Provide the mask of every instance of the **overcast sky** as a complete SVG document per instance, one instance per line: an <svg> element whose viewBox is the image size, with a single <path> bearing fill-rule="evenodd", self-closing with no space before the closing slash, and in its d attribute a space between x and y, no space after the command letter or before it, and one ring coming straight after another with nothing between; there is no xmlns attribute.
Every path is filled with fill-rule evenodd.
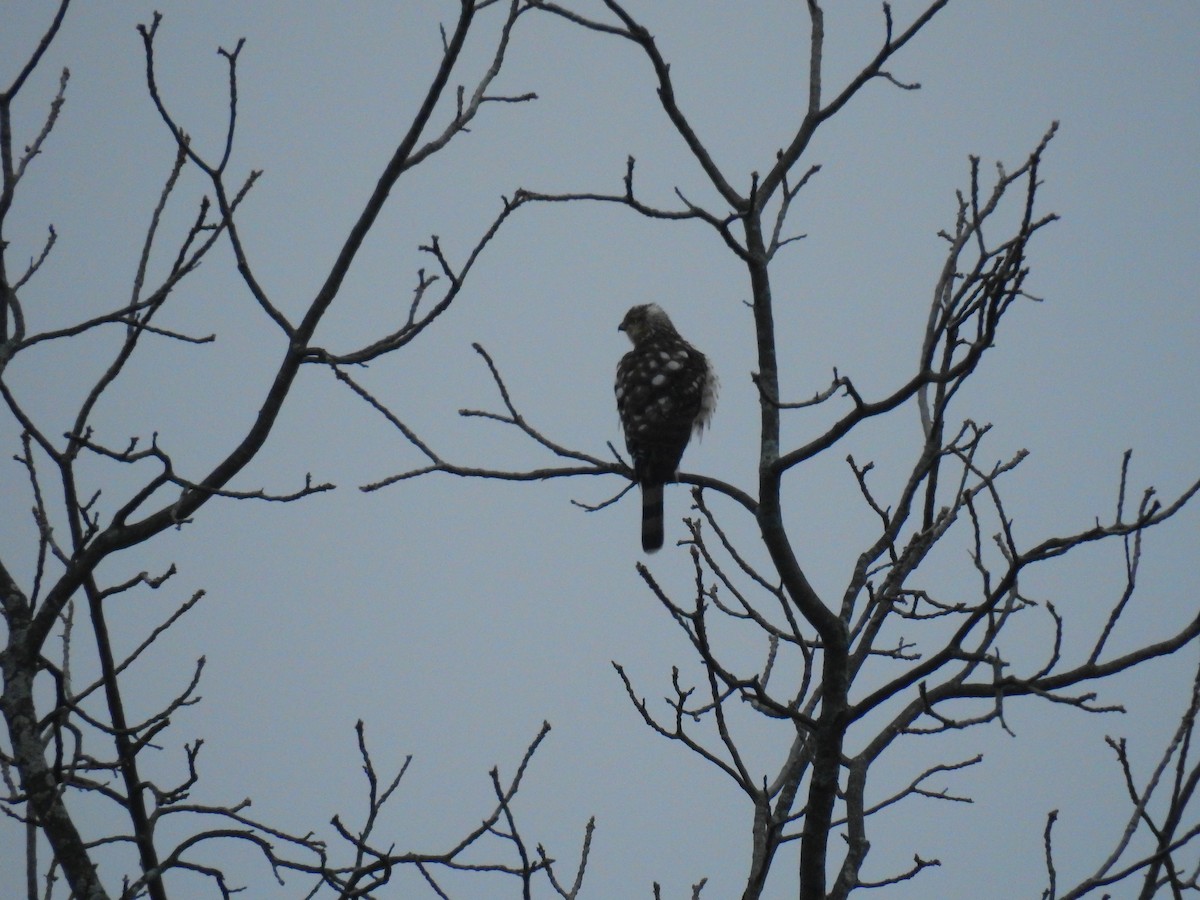
<svg viewBox="0 0 1200 900"><path fill-rule="evenodd" d="M128 596L113 619L125 649L198 588L208 595L144 662L129 702L145 715L186 685L196 656L206 655L201 704L179 712L149 773L169 781L182 771L182 742L204 737L198 801L253 800L256 817L302 833L364 808L352 724L361 717L381 770L416 757L387 823L399 848L436 849L475 825L488 808L490 767L510 774L544 719L554 726L519 794L523 830L571 868L588 816L598 819L584 897L682 896L703 876L714 900L740 893L747 866L750 806L717 770L647 731L609 664L620 661L652 705L669 692L671 665L695 671L691 650L633 570L641 556L636 498L587 514L569 501L601 502L623 487L615 477L518 485L429 477L365 495L356 488L423 462L399 434L323 370L305 370L266 449L231 487L295 491L308 473L339 488L297 504L210 502L193 523L104 568L113 582L176 562L180 573L159 591ZM820 131L805 160L823 166L796 203L791 226L806 234L774 271L784 391L797 400L827 386L833 366L874 397L907 380L916 361L928 303L971 154L1017 167L1055 119L1062 125L1044 159L1042 207L1063 217L1034 241L1028 290L1045 300L1016 307L957 415L993 424L988 460L1031 452L1010 483L1009 510L1026 545L1112 515L1121 452L1135 447L1131 484L1173 495L1197 477L1200 304L1200 4L953 1L888 68L919 92L875 82ZM685 457L685 467L753 489L757 457L752 330L744 272L712 232L701 225L648 222L617 206L523 208L488 247L456 305L418 342L357 376L438 451L463 464L528 468L553 461L498 423L458 418L460 407L498 409L496 393L471 341L485 344L529 421L560 443L602 456L619 438L610 377L627 343L615 327L630 304L657 301L716 366L724 386L711 433ZM215 50L243 38L234 180L262 168L239 223L260 280L285 313L296 315L313 296L423 93L457 3L166 3L156 52L165 100L203 153L216 156L224 133L226 66ZM644 201L717 201L658 106L650 67L632 45L530 14L519 21L497 93L537 92L536 103L488 105L469 131L399 184L317 340L338 352L391 330L405 312L430 234L459 262L516 189L618 192L629 154ZM1137 761L1149 765L1185 702L1196 650L1105 687L1101 698L1133 712L1101 719L1030 702L1010 704L1011 738L996 727L897 748L876 775L880 797L934 762L985 753L984 767L940 783L975 804L909 803L875 825L865 878L887 878L920 854L944 864L887 897L1037 897L1044 886L1041 839L1047 810L1060 807L1060 884L1092 871L1125 825L1118 773L1102 735L1129 735ZM174 151L147 95L137 23L150 21L155 3L78 3L15 109L18 147L36 135L65 65L72 75L60 121L21 188L5 231L13 261L37 255L49 224L59 235L53 256L22 296L31 327L52 328L113 308L128 297L144 232ZM211 346L150 341L97 413L97 438L115 447L155 432L185 476L200 478L244 433L285 347L220 250L170 303L159 325L218 338ZM807 17L801 2L631 2L671 63L680 102L719 164L743 190L793 132L807 91ZM918 424L908 408L795 473L787 488L793 539L816 590L838 597L875 524L843 459L876 460L881 484L902 477ZM1196 511L1149 538L1140 601L1117 645L1168 634L1195 611ZM62 433L117 337L98 335L73 347L28 354L5 375L53 435ZM1122 587L1118 544L1049 570L1025 591L1056 603L1084 643ZM884 18L873 2L828 3L827 95L877 52ZM21 468L1 466L3 558L28 580L35 538ZM0 31L0 82L8 83L51 19L54 3L6 6ZM688 494L667 489L667 548L649 563L667 588L686 598L692 576L681 538ZM19 827L0 822L0 897L17 890ZM499 19L497 8L483 15L459 82L479 73ZM758 727L751 742L764 774L777 769L789 735ZM190 173L165 227L182 235L204 183ZM262 865L246 865L251 897L301 896L300 878L277 890ZM966 533L951 538L946 577L973 588ZM108 465L93 466L111 512L132 482ZM784 429L791 446L816 434L824 418L799 414ZM779 860L770 896L794 896L794 857ZM0 427L4 460L20 446L9 418ZM1012 654L1045 652L1043 627ZM727 509L730 529L749 540L753 525ZM894 17L906 26L922 5L900 0ZM166 246L151 268L160 276L174 255Z"/></svg>

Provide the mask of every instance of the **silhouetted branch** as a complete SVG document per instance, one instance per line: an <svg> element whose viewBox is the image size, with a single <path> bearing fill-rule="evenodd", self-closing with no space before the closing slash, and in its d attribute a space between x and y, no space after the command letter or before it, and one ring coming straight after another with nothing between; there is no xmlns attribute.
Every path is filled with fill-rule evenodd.
<svg viewBox="0 0 1200 900"><path fill-rule="evenodd" d="M527 895L531 877L547 869L553 861L542 852L535 860L520 836L512 806L534 754L550 731L549 723L544 723L528 747L513 776L505 782L494 768L490 774L497 803L479 825L445 851L433 853L397 852L371 845L369 838L379 811L392 795L409 765L408 759L384 791L379 791L373 764L362 740L360 723L360 751L368 779L370 802L366 823L358 832L350 832L336 816L333 823L340 836L355 848L355 863L346 867L329 866L320 873L324 882L339 892L340 897L363 896L387 883L401 866L412 866L432 886L437 887L436 870L484 874L490 873L514 876L522 881ZM516 855L517 862L473 862L464 858L490 838L499 838L502 846L509 846ZM586 864L586 849L580 872ZM585 841L585 848L591 832L590 826Z"/></svg>
<svg viewBox="0 0 1200 900"><path fill-rule="evenodd" d="M515 206L508 201L461 264L453 263L436 238L423 250L435 256L441 274L431 279L420 273L405 327L340 360L311 343L318 325L337 297L350 266L400 177L462 134L484 104L525 102L535 95L498 93L490 88L502 67L513 26L527 6L512 0L494 34L490 62L470 94L461 87L451 123L436 129L431 124L479 11L494 4L465 0L421 101L317 292L292 323L260 281L239 228L240 206L261 173L232 177L239 120L239 66L245 40L218 51L227 66L225 129L212 156L195 145L162 96L156 56L161 14L140 27L148 94L174 145L174 159L145 228L127 303L44 329L17 295L48 265L58 236L55 228L17 278L8 277L7 241L0 241L0 397L21 434L19 462L27 476L36 531L30 590L0 563L0 608L6 625L1 706L8 739L0 754L7 789L3 811L28 824L27 884L33 897L43 876L48 896L59 879L73 896L101 900L122 880L120 869L98 870L92 852L115 843L132 846L136 871L124 877L121 895L166 900L166 873L179 870L203 876L223 898L241 891L211 859L213 843L236 841L258 849L278 881L287 870L315 877L316 889L352 879L358 888L383 884L396 864L393 848L371 855L379 810L400 783L402 772L385 787L375 776L360 728L360 752L368 773L369 818L356 834L340 829L355 851L349 866L331 868L323 841L310 835L291 835L244 815L250 801L216 806L187 800L198 783L201 739L185 745L185 771L173 784L148 778L142 763L182 709L197 702L203 655L180 689L156 709L134 713L125 696L140 660L204 595L200 590L135 641L132 651L109 635L109 606L130 592L160 588L176 569L99 580L107 560L190 520L212 497L290 502L333 488L306 475L303 488L287 493L231 489L231 481L261 450L304 362L361 362L408 344L454 300L468 273ZM145 344L154 338L202 345L214 340L159 321L164 305L220 241L227 241L242 285L284 337L282 357L251 425L218 454L216 464L199 479L181 474L155 432L147 445L132 437L124 447L110 447L93 421ZM71 340L110 325L124 326L123 334L95 381L78 385L82 396L66 428L45 426L7 375L14 359L31 347ZM0 100L0 224L5 224L18 184L32 160L42 154L63 107L69 73L64 70L49 113L21 157L14 153L11 104L58 30L69 5L63 1L49 29ZM402 858L468 870L509 872L525 880L541 869L518 831L511 802L542 731L500 798L490 823L506 821L518 863L474 864L458 858L480 832L446 856ZM202 174L209 190L174 245L164 249L163 233L187 170ZM114 807L119 825L93 839L72 818L78 793ZM80 642L99 664L100 676L77 690L71 661ZM93 485L89 457L122 464L115 487ZM429 305L427 291L439 279L452 287ZM53 635L61 636L61 653L47 651ZM51 852L39 863L36 850L45 840ZM149 273L166 268L156 285Z"/></svg>

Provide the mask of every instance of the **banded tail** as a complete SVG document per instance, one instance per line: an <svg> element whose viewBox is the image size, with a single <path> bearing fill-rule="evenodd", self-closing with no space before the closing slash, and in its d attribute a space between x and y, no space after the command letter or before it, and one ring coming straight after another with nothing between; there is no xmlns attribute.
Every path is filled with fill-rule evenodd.
<svg viewBox="0 0 1200 900"><path fill-rule="evenodd" d="M642 483L641 488L643 505L642 522L642 547L645 552L652 553L660 549L664 542L664 521L663 484L650 484Z"/></svg>

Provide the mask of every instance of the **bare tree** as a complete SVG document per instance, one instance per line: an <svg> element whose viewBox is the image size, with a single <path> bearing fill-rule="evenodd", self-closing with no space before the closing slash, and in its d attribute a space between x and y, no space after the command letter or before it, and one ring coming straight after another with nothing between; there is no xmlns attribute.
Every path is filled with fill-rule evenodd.
<svg viewBox="0 0 1200 900"><path fill-rule="evenodd" d="M911 374L874 397L841 370L804 400L788 398L773 296L780 252L795 243L788 215L819 167L810 161L814 134L873 81L912 90L887 68L946 4L938 0L902 28L883 5L883 42L855 76L831 91L823 78L823 8L811 0L807 101L785 147L764 146L758 172L724 171L677 98L671 67L652 35L618 0L603 0L603 18L543 0L463 0L423 97L316 293L302 301L272 295L243 235L242 209L260 173L235 174L239 44L221 51L229 77L225 135L214 152L201 150L159 87L156 48L160 17L141 27L150 99L176 150L146 230L127 302L98 307L68 326L49 326L31 296L55 258L55 229L27 265L16 264L3 235L21 179L50 158L69 73L35 134L15 134L13 113L69 10L64 0L44 36L0 95L0 385L33 528L30 546L4 549L0 594L6 632L0 656L4 812L25 828L25 896L121 897L167 897L202 879L213 895L229 897L240 888L211 852L240 845L259 853L276 880L298 879L304 896L375 897L404 869L444 898L465 875L522 895L579 896L591 846L591 822L571 878L519 827L513 801L550 726L541 727L510 774L491 771L492 798L461 837L433 853L397 849L381 821L384 808L403 788L408 758L389 775L378 770L361 721L355 736L368 799L363 817L334 816L327 833L292 833L250 815L248 801L208 805L195 800L202 740L192 741L172 781L152 776L151 758L179 712L198 701L204 658L197 660L174 697L147 716L127 702L140 660L204 598L197 591L148 628L130 651L117 650L106 614L123 598L173 586L174 567L132 574L112 564L197 519L213 499L290 503L333 488L311 478L285 491L231 487L267 444L303 367L331 373L426 460L365 490L435 473L519 481L632 474L622 457L576 450L531 422L485 347L476 345L499 394L499 409L463 411L513 428L556 462L517 471L456 462L406 423L401 396L378 396L356 378L356 367L402 350L433 326L459 295L479 258L516 209L602 202L663 223L696 222L709 226L745 271L757 358L753 379L759 402L758 481L744 486L689 472L679 478L694 488L687 546L695 592L682 599L642 564L645 587L679 629L694 666L673 668L666 712L646 700L624 666L615 671L646 726L710 764L745 795L750 846L743 897L766 896L784 868L797 874L801 898L826 898L914 879L939 861L916 855L910 868L871 881L863 871L872 843L888 839L875 815L920 798L953 803L967 795L934 784L980 762L943 753L898 790L877 787L870 777L897 744L1005 722L1015 698L1093 714L1117 709L1099 698L1100 685L1195 642L1200 616L1134 646L1113 639L1140 599L1135 591L1146 535L1181 512L1200 483L1169 499L1130 486L1130 454L1121 461L1111 517L1032 542L1021 538L1004 499L1025 455L989 459L989 428L958 407L1012 307L1029 300L1030 249L1055 216L1040 209L1038 194L1053 126L1020 163L986 178L974 158L955 209ZM473 125L485 104L533 99L492 90L520 17L546 15L635 47L646 59L664 114L719 201L656 207L635 191L635 159L627 160L620 192L516 190L483 225L459 263L432 237L400 324L353 347L326 347L316 337L389 196L405 176ZM152 433L117 446L97 435L101 403L121 391L123 375L154 346L206 345L214 338L167 327L162 312L203 262L217 263L217 247L230 251L241 287L276 336L274 374L252 422L209 464L191 471ZM1178 693L1179 723L1150 773L1139 772L1124 738L1109 741L1131 811L1114 845L1098 850L1092 874L1075 885L1060 885L1051 811L1043 835L1048 898L1095 896L1124 881L1145 897L1196 890L1193 736L1200 680ZM872 462L845 458L878 531L857 556L837 597L814 590L799 556L784 488L806 465L845 449L866 423L906 413L921 423L920 438L897 485L879 483ZM1123 552L1125 579L1099 633L1089 637L1051 604L1022 591L1022 577L1091 543ZM35 353L115 332L120 338L63 429L26 395L18 374ZM1000 639L1037 626L1049 631L1052 653L1037 664L1008 657ZM950 593L931 573L937 549L953 541L967 543L970 563ZM795 446L783 446L782 423L812 411L832 421ZM489 49L482 75L454 93L469 36ZM749 750L753 731L776 729L787 749L764 766ZM79 814L85 804L106 810L108 826L96 832ZM170 239L170 214L191 202L190 225ZM760 644L753 659L739 650L749 632ZM203 185L194 201L183 199L191 178ZM94 655L98 674L80 677Z"/></svg>
<svg viewBox="0 0 1200 900"><path fill-rule="evenodd" d="M743 267L751 303L760 417L758 483L744 487L690 472L678 478L693 487L695 517L687 520L696 591L686 599L672 596L641 563L637 571L693 649L701 674L694 684L675 667L666 716L646 701L620 664L616 667L630 700L649 728L711 763L745 794L752 845L743 898L762 897L779 865L797 867L802 900L834 898L915 878L939 861L916 855L910 868L871 882L863 877L874 814L915 798L966 799L930 784L934 778L970 768L980 759L938 759L900 791L884 796L870 789L871 768L903 737L938 736L1004 720L1006 707L1015 697L1096 714L1119 708L1099 701L1096 685L1182 649L1200 636L1200 616L1139 646L1114 651L1111 638L1133 605L1143 542L1150 531L1174 518L1200 489L1200 481L1170 499L1129 486L1129 453L1121 463L1112 515L1071 533L1020 541L1003 498L1026 452L990 462L985 448L990 428L958 409L961 388L976 376L1010 308L1028 298L1030 245L1055 218L1037 203L1044 161L1056 124L1018 165L985 176L976 157L944 237L948 251L933 284L924 336L909 376L880 396L865 396L850 375L835 370L831 382L800 401L781 395L781 348L791 340L775 327L773 263L789 243L788 212L819 166L808 162L813 135L873 81L913 91L887 67L947 4L938 0L902 27L883 3L883 42L852 79L831 89L823 75L824 13L817 0L806 2L810 25L807 102L786 146L761 148L766 164L754 173L723 171L677 98L671 67L653 36L619 0L604 0L605 14L594 19L565 4L536 0L531 5L589 31L633 44L646 59L663 112L720 202L706 207L682 195L671 209L645 203L634 188L635 159L627 160L623 191L517 192L514 203L612 203L654 220L701 222L712 228ZM797 555L784 498L785 483L807 463L847 447L847 438L873 419L906 412L919 417L923 438L897 491L872 482L873 463L845 458L879 529L861 550L839 597L815 591ZM1045 831L1047 898L1086 896L1127 880L1141 882L1140 896L1197 889L1194 839L1200 829L1191 801L1200 772L1191 749L1197 702L1181 694L1179 728L1151 777L1138 781L1122 741L1112 741L1133 807L1125 833L1085 882L1066 890L1056 882L1051 813ZM430 473L524 481L597 474L632 475L616 448L608 459L569 448L529 422L486 349L478 345L500 395L499 411L464 410L462 414L504 422L559 459L557 464L514 471L455 462L420 438L384 403L360 390L426 458L426 464L364 487L367 491ZM1097 542L1124 554L1126 581L1102 628L1081 653L1063 650L1070 624L1053 605L1022 592L1022 579L1043 564ZM1034 666L1007 658L999 641L1041 609L1054 651ZM927 574L935 547L965 534L971 565L948 597ZM744 749L746 734L767 722L791 737L787 751L766 770L755 769ZM794 447L782 444L781 421L817 407L834 411L832 424ZM757 661L743 659L724 639L748 629L758 634L763 650ZM765 549L771 567L754 566L753 543ZM758 714L753 726L743 720L747 706Z"/></svg>
<svg viewBox="0 0 1200 900"><path fill-rule="evenodd" d="M377 772L360 721L357 738L369 805L360 825L334 816L329 843L315 832L291 834L249 816L249 801L213 806L192 801L202 740L190 742L174 782L153 780L146 761L179 710L197 702L204 658L198 659L182 691L157 712L135 717L126 701L139 658L203 598L198 591L146 631L131 653L117 651L106 615L127 594L164 588L176 569L114 578L113 560L193 521L213 498L290 503L333 488L310 477L291 491L235 490L228 485L262 451L305 366L332 367L366 362L403 349L432 326L458 296L474 264L515 207L505 201L460 263L450 260L435 237L420 250L432 259L437 273L419 272L407 313L394 329L359 347L334 352L314 341L319 325L338 299L347 274L397 183L474 124L485 104L529 102L534 94L506 95L492 90L523 3L462 0L456 22L442 30L442 52L421 99L320 286L293 317L296 304L269 292L243 239L238 213L261 173L235 163L239 65L244 42L219 51L228 68L225 135L215 151L200 149L159 89L156 41L164 20L157 14L139 29L144 50L148 95L176 150L149 218L127 302L98 307L66 327L50 327L30 288L54 261L57 233L52 225L40 252L23 267L0 236L0 392L25 478L25 503L35 527L32 547L5 547L0 568L0 596L5 624L0 705L6 727L0 749L5 788L2 810L25 825L25 897L61 896L60 882L73 898L166 897L190 876L200 876L218 897L240 890L212 860L211 845L242 843L258 851L279 882L288 872L301 879L305 896L369 897L401 868L414 870L438 897L446 871L505 877L526 897L534 877L547 879L564 898L579 888L558 886L551 859L525 840L510 805L532 756L550 727L540 729L512 774L490 773L495 797L461 839L436 852L405 852L375 833L379 812L400 788L408 760L390 777ZM242 288L275 331L275 374L250 425L204 471L190 472L152 435L135 436L124 446L110 446L97 437L98 408L121 388L130 361L163 342L206 344L215 338L165 328L160 314L202 263L216 259L218 246L230 250ZM37 133L21 136L14 127L14 111L69 12L70 0L62 0L43 36L0 94L1 235L23 179L52 156L53 133L67 96L67 69ZM98 332L122 335L61 434L53 411L37 408L20 381L23 361L48 348L67 347ZM491 54L473 86L453 88L469 35L487 44ZM106 830L95 834L79 822L79 807L91 803L106 809ZM171 237L168 210L188 209L192 224ZM79 684L77 659L98 661L99 676ZM195 428L205 429L219 409L197 414ZM5 489L5 513L16 514L15 494ZM193 200L186 197L190 177L202 184ZM111 465L98 481L96 460Z"/></svg>

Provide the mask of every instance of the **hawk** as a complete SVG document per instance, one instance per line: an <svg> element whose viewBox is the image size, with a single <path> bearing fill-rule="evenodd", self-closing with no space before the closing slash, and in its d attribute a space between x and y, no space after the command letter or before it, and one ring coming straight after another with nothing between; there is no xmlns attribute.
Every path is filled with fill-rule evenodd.
<svg viewBox="0 0 1200 900"><path fill-rule="evenodd" d="M675 480L680 460L694 430L698 435L709 421L715 407L717 381L707 358L679 335L666 313L656 303L631 307L619 326L634 346L618 363L615 387L617 407L643 502L642 545L645 552L655 552L663 545L663 485Z"/></svg>

